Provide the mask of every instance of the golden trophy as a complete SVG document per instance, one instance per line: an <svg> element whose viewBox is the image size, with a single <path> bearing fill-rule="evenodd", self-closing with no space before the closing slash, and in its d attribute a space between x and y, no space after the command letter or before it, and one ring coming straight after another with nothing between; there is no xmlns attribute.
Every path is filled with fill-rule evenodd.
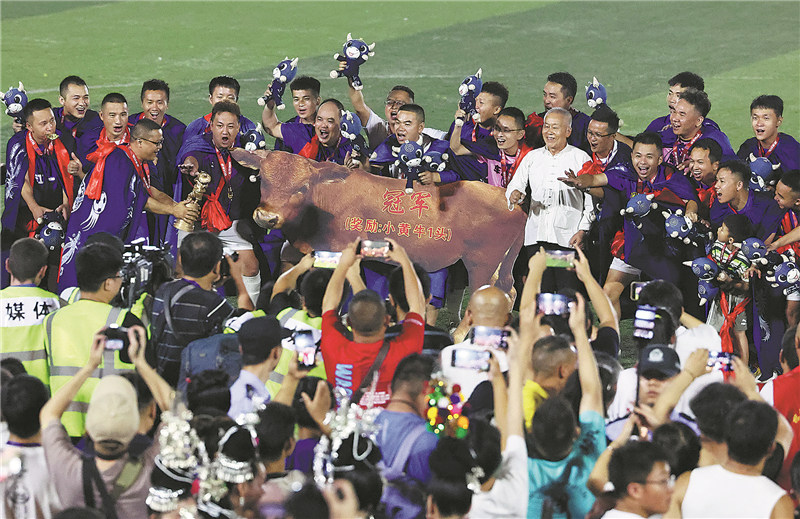
<svg viewBox="0 0 800 519"><path fill-rule="evenodd" d="M188 201L187 205L196 207L199 212L200 206L200 202L207 188L211 181L211 176L207 173L200 171L195 180L193 189L189 194L186 199ZM187 232L191 232L194 231L196 219L176 219L173 224L176 229Z"/></svg>

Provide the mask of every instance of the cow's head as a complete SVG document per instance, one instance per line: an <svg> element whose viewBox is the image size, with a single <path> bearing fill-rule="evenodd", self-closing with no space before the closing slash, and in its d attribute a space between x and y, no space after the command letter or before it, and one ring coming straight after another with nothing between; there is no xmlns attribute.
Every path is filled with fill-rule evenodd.
<svg viewBox="0 0 800 519"><path fill-rule="evenodd" d="M312 187L323 182L339 181L349 175L349 169L330 163L318 163L300 156L283 152L272 152L264 150L251 152L238 148L231 151L232 157L242 165L259 170L261 195L260 202L253 215L254 221L260 226L267 229L275 229L283 227L287 222L296 221L315 204L311 194Z"/></svg>

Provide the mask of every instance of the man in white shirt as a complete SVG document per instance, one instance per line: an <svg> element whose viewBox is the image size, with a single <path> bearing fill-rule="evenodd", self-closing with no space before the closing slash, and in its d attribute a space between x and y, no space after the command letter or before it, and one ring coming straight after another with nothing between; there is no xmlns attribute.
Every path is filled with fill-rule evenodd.
<svg viewBox="0 0 800 519"><path fill-rule="evenodd" d="M608 468L609 480L614 486L614 494L617 499L614 508L603 515L603 519L632 519L642 517L647 518L657 514L663 514L668 510L673 492L675 480L671 475L667 456L659 446L646 441L630 442L612 453Z"/></svg>
<svg viewBox="0 0 800 519"><path fill-rule="evenodd" d="M531 188L531 204L525 232L525 249L531 254L542 246L548 251L580 247L594 217L592 199L582 191L557 180L570 172L579 171L585 163L592 160L584 151L568 144L567 140L571 133L572 115L564 108L552 108L545 114L542 133L546 147L533 150L523 158L506 190L509 207L524 202L526 188ZM557 285L562 288L565 280L556 279ZM578 286L574 280L570 285ZM546 292L551 287L543 287Z"/></svg>

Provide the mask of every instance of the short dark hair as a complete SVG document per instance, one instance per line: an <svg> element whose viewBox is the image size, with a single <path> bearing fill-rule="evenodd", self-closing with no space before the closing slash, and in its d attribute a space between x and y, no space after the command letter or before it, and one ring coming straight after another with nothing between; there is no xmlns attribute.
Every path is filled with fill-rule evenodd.
<svg viewBox="0 0 800 519"><path fill-rule="evenodd" d="M519 127L520 129L524 129L526 121L526 118L523 111L516 107L504 107L498 115L498 119L501 116L505 116L513 118L515 122Z"/></svg>
<svg viewBox="0 0 800 519"><path fill-rule="evenodd" d="M694 107L703 117L707 116L711 109L711 103L707 95L704 91L693 88L688 88L680 93L679 97Z"/></svg>
<svg viewBox="0 0 800 519"><path fill-rule="evenodd" d="M20 359L13 357L6 357L0 361L0 369L3 369L7 371L13 376L24 374L28 374L23 363Z"/></svg>
<svg viewBox="0 0 800 519"><path fill-rule="evenodd" d="M44 99L40 98L36 98L28 101L22 112L22 117L26 124L33 113L43 110L52 109L52 106L50 102Z"/></svg>
<svg viewBox="0 0 800 519"><path fill-rule="evenodd" d="M354 295L350 303L348 317L351 326L354 331L365 334L372 334L378 332L384 325L386 313L386 307L383 301L377 293L369 289L365 289Z"/></svg>
<svg viewBox="0 0 800 519"><path fill-rule="evenodd" d="M195 414L209 414L210 409L220 413L225 415L229 411L231 403L231 396L229 388L230 377L225 371L218 369L204 370L197 374L192 376L187 386L186 395L188 408Z"/></svg>
<svg viewBox="0 0 800 519"><path fill-rule="evenodd" d="M492 95L498 98L500 107L504 108L508 100L509 94L508 90L503 84L493 81L483 83L481 91Z"/></svg>
<svg viewBox="0 0 800 519"><path fill-rule="evenodd" d="M67 93L67 88L71 85L83 86L88 88L86 82L80 77L76 75L69 75L63 79L60 83L59 88L59 92L62 97Z"/></svg>
<svg viewBox="0 0 800 519"><path fill-rule="evenodd" d="M779 181L784 184L794 193L800 196L800 170L796 169L792 169L784 172Z"/></svg>
<svg viewBox="0 0 800 519"><path fill-rule="evenodd" d="M502 461L501 435L499 430L484 419L470 417L469 430L466 439L471 450L475 461L484 470L484 476L480 477L480 482L483 483L491 478L496 472Z"/></svg>
<svg viewBox="0 0 800 519"><path fill-rule="evenodd" d="M322 316L322 301L329 282L332 276L332 270L328 269L314 269L304 275L300 285L300 293L303 299L303 303L308 311L315 316Z"/></svg>
<svg viewBox="0 0 800 519"><path fill-rule="evenodd" d="M391 88L389 92L400 91L407 93L410 97L412 102L413 103L415 99L415 95L413 90L410 88L406 86L402 85L395 85L395 86Z"/></svg>
<svg viewBox="0 0 800 519"><path fill-rule="evenodd" d="M750 109L751 113L755 108L761 108L770 109L774 111L777 117L782 117L784 105L783 99L776 95L760 95L751 102Z"/></svg>
<svg viewBox="0 0 800 519"><path fill-rule="evenodd" d="M677 74L668 80L668 85L671 87L676 85L680 85L684 88L693 88L702 91L704 90L704 81L702 77L692 72L685 71Z"/></svg>
<svg viewBox="0 0 800 519"><path fill-rule="evenodd" d="M240 88L239 82L235 78L228 76L225 75L212 78L209 84L209 95L212 95L214 91L217 87L221 87L230 88L234 90L238 99Z"/></svg>
<svg viewBox="0 0 800 519"><path fill-rule="evenodd" d="M797 326L794 326L786 330L782 338L782 357L784 361L788 366L791 371L800 365L800 360L798 357L797 350L795 344L795 335L797 330Z"/></svg>
<svg viewBox="0 0 800 519"><path fill-rule="evenodd" d="M101 231L90 235L86 239L85 246L95 243L102 243L110 246L120 251L120 254L124 254L125 245L122 239L118 236L105 231Z"/></svg>
<svg viewBox="0 0 800 519"><path fill-rule="evenodd" d="M8 258L8 269L11 275L19 281L27 281L33 279L42 267L47 266L48 254L47 248L38 240L31 238L22 238L15 241L11 247Z"/></svg>
<svg viewBox="0 0 800 519"><path fill-rule="evenodd" d="M49 399L49 392L46 386L36 377L23 374L14 377L3 385L3 389L1 397L3 418L7 422L9 431L13 434L23 439L32 437L39 432L41 428L39 414L42 408Z"/></svg>
<svg viewBox="0 0 800 519"><path fill-rule="evenodd" d="M219 113L230 113L236 116L237 118L241 117L241 110L238 104L228 101L221 101L214 104L212 108L211 118L212 122Z"/></svg>
<svg viewBox="0 0 800 519"><path fill-rule="evenodd" d="M729 170L734 177L739 181L743 182L745 188L749 188L749 184L752 173L748 164L741 160L734 159L732 160L725 161L720 164L718 171L725 169Z"/></svg>
<svg viewBox="0 0 800 519"><path fill-rule="evenodd" d="M166 81L158 79L151 79L144 82L142 86L140 96L140 100L143 102L146 91L161 91L165 92L168 102L170 95L170 89L168 84Z"/></svg>
<svg viewBox="0 0 800 519"><path fill-rule="evenodd" d="M296 419L293 409L287 405L276 402L270 402L266 407L258 412L260 421L255 427L259 441L258 450L262 460L272 463L280 458L288 442L293 438Z"/></svg>
<svg viewBox="0 0 800 519"><path fill-rule="evenodd" d="M709 159L712 163L721 161L722 155L722 149L719 143L713 139L709 138L701 138L694 143L690 149L690 151L696 149L703 149L708 151Z"/></svg>
<svg viewBox="0 0 800 519"><path fill-rule="evenodd" d="M318 97L320 96L321 86L320 81L313 77L304 75L295 78L290 84L290 89L292 92L300 90L308 90L314 93Z"/></svg>
<svg viewBox="0 0 800 519"><path fill-rule="evenodd" d="M720 443L724 441L724 428L725 418L733 407L747 399L743 392L733 385L721 383L708 384L690 400L690 409L695 416L698 428L703 435L713 441Z"/></svg>
<svg viewBox="0 0 800 519"><path fill-rule="evenodd" d="M628 443L612 452L608 468L609 480L614 486L614 495L619 498L627 495L627 488L630 483L637 483L644 484L648 476L657 462L669 463L666 453L659 445L646 441L637 441Z"/></svg>
<svg viewBox="0 0 800 519"><path fill-rule="evenodd" d="M740 242L755 235L754 227L748 215L737 213L727 215L722 222L728 229L731 238L733 238L735 242Z"/></svg>
<svg viewBox="0 0 800 519"><path fill-rule="evenodd" d="M405 285L402 267L397 267L390 272L389 279L389 285L388 290L395 304L406 313L410 310L405 291ZM429 296L431 291L431 282L430 275L420 264L413 263L414 269L422 287L423 296L426 301Z"/></svg>
<svg viewBox="0 0 800 519"><path fill-rule="evenodd" d="M140 413L146 410L154 400L154 397L147 384L139 373L135 371L126 371L119 374L124 378L131 382L137 394L137 399L138 409Z"/></svg>
<svg viewBox="0 0 800 519"><path fill-rule="evenodd" d="M697 435L691 427L682 422L668 422L654 429L652 442L661 446L669 459L670 470L671 474L678 476L697 467L701 449L701 444Z"/></svg>
<svg viewBox="0 0 800 519"><path fill-rule="evenodd" d="M660 135L655 132L642 132L634 137L633 142L632 149L638 144L648 145L652 145L656 146L659 151L659 155L663 150L663 142Z"/></svg>
<svg viewBox="0 0 800 519"><path fill-rule="evenodd" d="M575 439L575 430L577 426L577 419L569 402L563 397L556 395L548 398L538 406L532 420L529 441L530 446L533 450L528 453L534 452L538 453L538 457L552 461L560 460L567 454Z"/></svg>
<svg viewBox="0 0 800 519"><path fill-rule="evenodd" d="M297 386L292 403L292 409L294 410L297 422L300 427L304 427L315 430L319 430L319 426L310 415L302 397L303 392L313 399L319 382L323 380L326 384L331 396L331 409L335 405L335 401L332 384L321 378L313 376L305 376L299 380Z"/></svg>
<svg viewBox="0 0 800 519"><path fill-rule="evenodd" d="M140 118L136 123L131 130L131 138L136 139L142 139L146 137L150 132L159 130L162 127L159 124L152 120L147 118Z"/></svg>
<svg viewBox="0 0 800 519"><path fill-rule="evenodd" d="M112 92L105 95L101 103L101 110L107 103L114 103L127 104L126 98L120 93L116 93Z"/></svg>
<svg viewBox="0 0 800 519"><path fill-rule="evenodd" d="M340 112L345 110L344 106L338 99L332 98L327 98L322 101L319 106L321 106L324 104L329 102L334 104L338 109L340 114L342 113Z"/></svg>
<svg viewBox="0 0 800 519"><path fill-rule="evenodd" d="M99 290L104 281L117 275L123 265L123 257L119 250L102 243L93 243L82 248L78 251L76 259L76 274L78 286L82 292L95 292Z"/></svg>
<svg viewBox="0 0 800 519"><path fill-rule="evenodd" d="M639 295L639 304L644 305L649 305L668 310L673 320L673 324L676 329L679 325L679 320L683 311L683 295L679 288L669 281L659 279L648 282L643 286Z"/></svg>
<svg viewBox="0 0 800 519"><path fill-rule="evenodd" d="M419 105L412 103L408 104L405 104L398 109L398 112L403 111L413 113L421 123L425 121L425 112L423 108Z"/></svg>
<svg viewBox="0 0 800 519"><path fill-rule="evenodd" d="M206 231L198 231L187 235L180 245L180 256L182 269L187 275L197 278L202 277L213 271L218 262L222 259L223 251L222 241L215 235Z"/></svg>
<svg viewBox="0 0 800 519"><path fill-rule="evenodd" d="M558 368L569 356L575 355L567 339L560 335L552 335L539 338L534 344L531 356L532 360L532 365L534 372L544 374L549 376L555 373Z"/></svg>
<svg viewBox="0 0 800 519"><path fill-rule="evenodd" d="M430 466L433 477L427 486L428 492L436 506L442 516L449 516L453 515L462 516L469 512L472 502L473 494L466 485L467 476L477 464L472 455L473 451L466 440L448 437L443 437L438 443L430 455ZM472 431L472 420L470 426L470 434Z"/></svg>
<svg viewBox="0 0 800 519"><path fill-rule="evenodd" d="M392 394L402 389L411 394L417 395L422 393L424 390L425 383L429 381L434 367L434 361L429 357L418 353L414 353L403 358L398 364L391 382L391 388Z"/></svg>
<svg viewBox="0 0 800 519"><path fill-rule="evenodd" d="M555 72L547 76L547 82L558 83L561 87L562 93L566 99L566 97L571 97L574 101L577 91L577 82L574 76L567 72Z"/></svg>
<svg viewBox="0 0 800 519"><path fill-rule="evenodd" d="M774 442L778 426L778 416L776 410L764 402L747 400L738 404L732 409L725 422L724 434L729 456L733 461L747 465L755 465L768 455Z"/></svg>
<svg viewBox="0 0 800 519"><path fill-rule="evenodd" d="M620 120L617 113L607 105L604 103L598 106L591 115L591 119L599 122L608 124L608 133L616 133L619 129Z"/></svg>

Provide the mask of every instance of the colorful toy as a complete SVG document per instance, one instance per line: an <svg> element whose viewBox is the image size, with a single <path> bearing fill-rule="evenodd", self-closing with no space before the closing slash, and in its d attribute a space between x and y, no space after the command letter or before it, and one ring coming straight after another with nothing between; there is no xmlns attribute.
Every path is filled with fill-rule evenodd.
<svg viewBox="0 0 800 519"><path fill-rule="evenodd" d="M398 154L398 158L395 162L395 164L406 179L406 183L405 192L409 194L413 193L413 181L419 181L419 174L422 170L422 163L423 151L420 145L415 142L405 142L399 149Z"/></svg>
<svg viewBox="0 0 800 519"><path fill-rule="evenodd" d="M285 108L282 98L287 84L293 80L297 72L297 68L298 58L290 59L287 57L277 65L273 70L273 79L268 88L268 91L256 101L261 106L265 106L269 100L274 100L275 108L281 110Z"/></svg>
<svg viewBox="0 0 800 519"><path fill-rule="evenodd" d="M19 82L18 88L10 87L8 91L5 92L3 99L6 106L7 107L5 113L10 116L14 117L16 122L20 124L22 123L22 112L28 101L28 98L22 82Z"/></svg>
<svg viewBox="0 0 800 519"><path fill-rule="evenodd" d="M374 56L375 43L368 45L362 40L353 39L349 32L341 54L334 54L334 59L345 63L345 67L340 70L334 70L330 72L330 77L334 79L338 77L346 77L351 80L352 85L355 90L360 90L364 87L359 76L359 69L360 65L366 62L370 56Z"/></svg>
<svg viewBox="0 0 800 519"><path fill-rule="evenodd" d="M459 108L466 112L467 117L472 117L476 122L480 118L476 110L476 99L482 88L482 69L479 68L476 74L466 77L459 87L458 92L461 97L459 103Z"/></svg>
<svg viewBox="0 0 800 519"><path fill-rule="evenodd" d="M587 103L589 107L593 109L598 107L600 104L607 103L607 92L605 87L594 76L592 82L585 86Z"/></svg>
<svg viewBox="0 0 800 519"><path fill-rule="evenodd" d="M259 124L256 129L245 132L241 137L241 142L245 150L249 151L253 151L266 148L266 142L261 132L261 125Z"/></svg>
<svg viewBox="0 0 800 519"><path fill-rule="evenodd" d="M780 169L780 164L773 164L765 157L756 157L751 153L749 159L749 164L751 172L750 189L756 191L766 191L768 186L775 186L779 179L775 171Z"/></svg>
<svg viewBox="0 0 800 519"><path fill-rule="evenodd" d="M422 158L424 170L434 172L443 172L447 167L447 162L449 159L449 154L446 152L443 153L439 151L429 148L429 150L424 153Z"/></svg>
<svg viewBox="0 0 800 519"><path fill-rule="evenodd" d="M37 236L48 249L52 251L56 250L60 250L65 238L65 234L66 222L61 214L56 211L50 211L43 214L37 222L39 226L37 230Z"/></svg>
<svg viewBox="0 0 800 519"><path fill-rule="evenodd" d="M459 384L449 385L435 374L429 385L429 391L426 396L428 403L428 408L426 416L428 430L440 436L448 436L458 438L465 438L468 431L469 419L461 414L466 400Z"/></svg>

